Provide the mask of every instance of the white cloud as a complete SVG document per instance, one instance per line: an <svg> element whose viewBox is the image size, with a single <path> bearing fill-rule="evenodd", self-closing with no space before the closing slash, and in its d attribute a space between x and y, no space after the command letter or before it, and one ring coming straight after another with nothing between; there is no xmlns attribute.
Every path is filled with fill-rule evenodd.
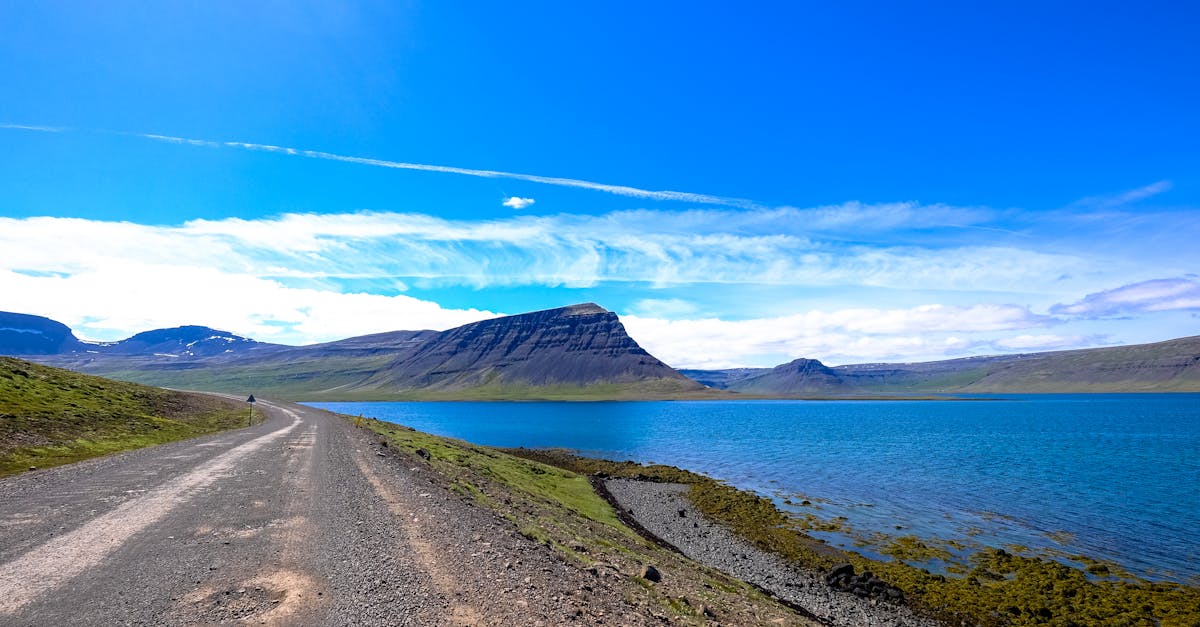
<svg viewBox="0 0 1200 627"><path fill-rule="evenodd" d="M934 304L905 309L849 309L830 311L815 310L788 316L742 320L724 320L717 318L673 320L665 318L622 316L625 327L645 349L673 366L684 368L721 368L751 365L770 366L799 357L817 358L831 364L903 358L910 355L949 355L969 349L975 344L961 334L1034 328L1050 324L1051 320L1016 305L982 305L959 307Z"/></svg>
<svg viewBox="0 0 1200 627"><path fill-rule="evenodd" d="M998 340L992 343L999 349L1008 350L1037 351L1072 348L1080 348L1094 345L1097 343L1096 339L1078 335L1039 334L1038 335L1024 334Z"/></svg>
<svg viewBox="0 0 1200 627"><path fill-rule="evenodd" d="M642 299L633 304L631 311L634 315L651 318L662 318L675 319L687 316L694 315L697 311L697 306L693 303L680 299Z"/></svg>
<svg viewBox="0 0 1200 627"><path fill-rule="evenodd" d="M746 283L776 285L861 285L908 288L915 284L936 285L943 289L1028 290L1066 272L1090 267L1078 257L998 246L960 246L928 249L905 245L874 245L813 240L797 230L796 210L785 212L723 212L723 220L713 218L722 212L622 212L597 216L520 216L488 221L454 221L421 214L371 213L327 215L292 214L261 220L193 221L173 230L178 237L201 237L238 250L255 265L268 264L300 271L345 276L380 275L422 278L475 287L495 285L593 285L602 281L644 282L659 286L694 283Z"/></svg>
<svg viewBox="0 0 1200 627"><path fill-rule="evenodd" d="M1075 303L1054 305L1050 311L1055 314L1086 317L1102 317L1176 310L1200 310L1200 281L1192 278L1171 278L1144 281L1089 294Z"/></svg>
<svg viewBox="0 0 1200 627"><path fill-rule="evenodd" d="M72 327L89 340L118 340L138 331L198 323L265 341L297 344L340 339L356 335L401 329L443 329L495 316L491 311L446 309L432 302L401 295L392 296L290 288L275 281L196 266L105 262L92 269L65 276L33 276L0 269L0 309L49 316Z"/></svg>
<svg viewBox="0 0 1200 627"><path fill-rule="evenodd" d="M525 198L515 196L505 199L502 205L516 210L520 210L532 205L536 202L534 198Z"/></svg>

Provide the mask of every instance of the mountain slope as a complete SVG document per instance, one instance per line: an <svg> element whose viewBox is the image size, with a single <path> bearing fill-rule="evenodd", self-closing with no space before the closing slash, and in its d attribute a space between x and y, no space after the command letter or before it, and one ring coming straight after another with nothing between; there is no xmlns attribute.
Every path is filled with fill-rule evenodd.
<svg viewBox="0 0 1200 627"><path fill-rule="evenodd" d="M7 312L0 312L0 355L50 355L79 350L83 350L85 345L75 337L70 328L59 322L40 316Z"/></svg>
<svg viewBox="0 0 1200 627"><path fill-rule="evenodd" d="M801 358L774 368L764 373L732 382L727 389L742 392L760 394L773 394L785 389L788 394L831 396L846 395L856 392L856 388L832 369L816 360Z"/></svg>
<svg viewBox="0 0 1200 627"><path fill-rule="evenodd" d="M0 356L0 477L34 467L47 467L123 450L201 435L222 429L244 426L248 418L245 404L218 398L159 389L86 375Z"/></svg>
<svg viewBox="0 0 1200 627"><path fill-rule="evenodd" d="M687 371L692 378L723 389L769 395L779 395L981 393L1200 392L1200 335L1148 344L1027 354L973 357L931 362L891 364L886 363L849 365L826 368L811 360L800 360L763 372L747 369L728 371Z"/></svg>
<svg viewBox="0 0 1200 627"><path fill-rule="evenodd" d="M396 398L661 398L705 389L647 353L625 331L616 315L591 303L488 320L444 331L393 331L298 348L257 342L205 327L183 327L145 332L111 345L36 357L43 363L104 376L158 386L237 393L264 393L304 400L376 400Z"/></svg>
<svg viewBox="0 0 1200 627"><path fill-rule="evenodd" d="M202 326L183 326L173 328L153 330L137 334L127 339L102 346L98 352L108 354L137 355L154 355L182 357L206 357L244 351L257 347L261 343L248 338Z"/></svg>
<svg viewBox="0 0 1200 627"><path fill-rule="evenodd" d="M701 386L681 375L642 349L626 332L616 315L592 303L493 319L466 325L437 334L353 389L454 391L482 387L533 387L556 386L633 385L679 391L700 390Z"/></svg>

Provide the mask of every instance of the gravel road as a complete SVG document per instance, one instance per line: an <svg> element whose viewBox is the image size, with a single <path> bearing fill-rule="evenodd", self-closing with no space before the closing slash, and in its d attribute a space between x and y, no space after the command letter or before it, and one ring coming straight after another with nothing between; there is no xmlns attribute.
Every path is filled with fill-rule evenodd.
<svg viewBox="0 0 1200 627"><path fill-rule="evenodd" d="M511 526L440 488L402 458L378 451L368 434L323 411L293 404L259 401L267 420L253 427L0 479L0 625L136 625L236 623L294 625L640 625L658 622L626 602L619 580L597 577L565 563L544 547L514 532Z"/></svg>

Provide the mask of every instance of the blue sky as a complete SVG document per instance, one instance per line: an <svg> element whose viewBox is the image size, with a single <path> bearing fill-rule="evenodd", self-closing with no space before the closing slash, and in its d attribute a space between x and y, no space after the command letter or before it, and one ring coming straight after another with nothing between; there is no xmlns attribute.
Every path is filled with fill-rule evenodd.
<svg viewBox="0 0 1200 627"><path fill-rule="evenodd" d="M493 315L592 301L618 312L638 342L677 367L768 366L803 355L833 363L924 359L1151 341L1197 333L1200 308L1200 75L1199 10L1191 3L1007 3L989 8L960 3L760 3L437 3L11 3L0 9L0 296L0 309L54 316L90 339L114 339L153 327L204 323L270 341L301 343L402 328L443 328Z"/></svg>

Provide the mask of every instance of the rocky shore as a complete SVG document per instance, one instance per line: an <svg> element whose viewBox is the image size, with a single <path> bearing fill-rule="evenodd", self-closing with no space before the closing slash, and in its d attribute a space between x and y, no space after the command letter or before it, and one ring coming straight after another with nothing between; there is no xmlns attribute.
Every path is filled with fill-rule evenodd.
<svg viewBox="0 0 1200 627"><path fill-rule="evenodd" d="M706 519L685 496L687 485L624 479L608 479L604 484L617 504L647 530L688 557L766 590L788 603L802 608L827 625L851 627L933 627L938 623L915 615L906 607L881 600L887 591L873 597L859 596L851 592L845 576L830 584L822 573L799 570L779 557L756 548L727 529Z"/></svg>

